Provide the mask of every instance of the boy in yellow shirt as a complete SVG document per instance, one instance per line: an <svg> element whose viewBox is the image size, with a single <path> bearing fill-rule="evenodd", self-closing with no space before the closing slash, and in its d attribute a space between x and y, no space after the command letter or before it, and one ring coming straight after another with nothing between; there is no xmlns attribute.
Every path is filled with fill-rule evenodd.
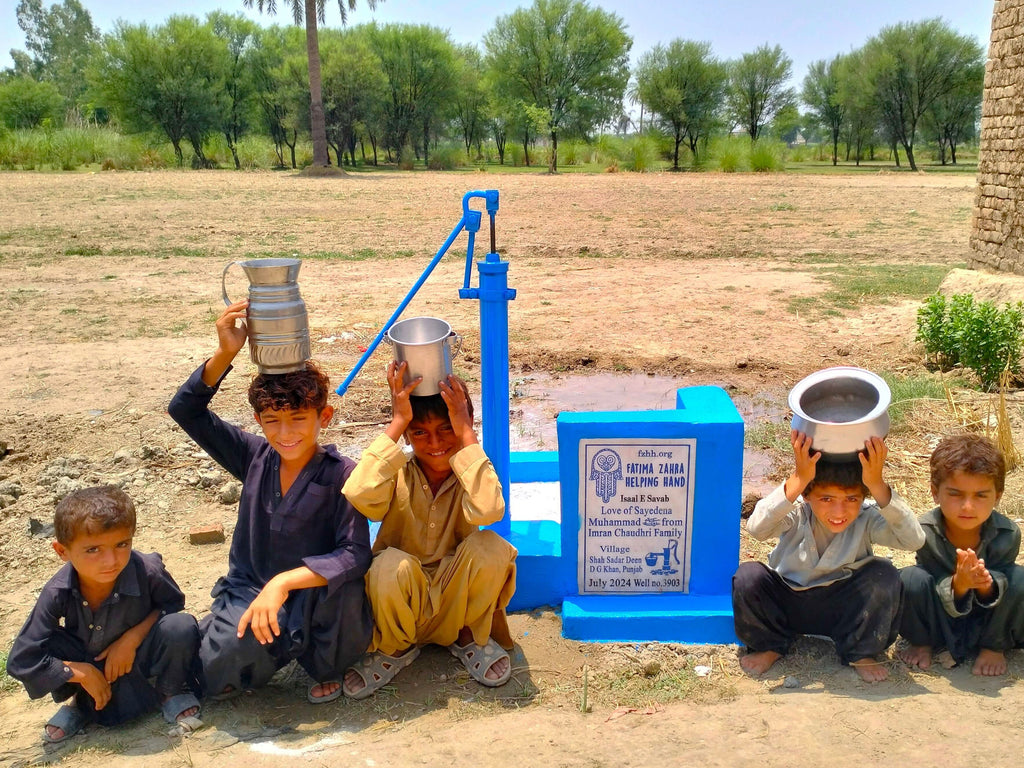
<svg viewBox="0 0 1024 768"><path fill-rule="evenodd" d="M515 548L492 531L479 528L501 520L505 508L500 482L473 429L473 407L464 383L453 375L440 383L440 394L423 397L413 395L420 376L403 385L406 363L391 363L386 373L392 396L393 418L386 431L368 447L343 488L343 494L365 517L382 523L373 546L374 559L366 578L366 589L374 617L373 638L365 656L345 673L344 694L355 699L367 698L389 682L418 656L421 644L442 644L463 662L472 677L486 687L502 686L511 676L510 650L513 646L504 611L515 590ZM412 457L403 452L398 442L403 436L412 449Z"/></svg>

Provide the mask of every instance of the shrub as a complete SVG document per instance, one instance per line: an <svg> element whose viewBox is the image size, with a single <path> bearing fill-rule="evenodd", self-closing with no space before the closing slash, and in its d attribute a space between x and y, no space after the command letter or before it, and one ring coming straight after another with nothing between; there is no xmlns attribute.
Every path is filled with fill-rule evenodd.
<svg viewBox="0 0 1024 768"><path fill-rule="evenodd" d="M995 388L1003 371L1008 369L1013 375L1019 374L1022 342L1024 344L1024 303L1005 304L1002 311L989 301L977 301L969 294L954 295L948 302L940 293L928 298L918 311L917 322L917 339L924 343L926 354L931 356L940 367L949 367L959 364L973 371L985 389Z"/></svg>
<svg viewBox="0 0 1024 768"><path fill-rule="evenodd" d="M449 144L436 147L431 152L428 157L427 167L432 170L452 170L464 164L465 158L465 154L464 150L460 145Z"/></svg>
<svg viewBox="0 0 1024 768"><path fill-rule="evenodd" d="M658 147L656 142L647 136L643 135L634 135L626 143L625 159L628 170L639 172L645 172L654 170L658 159Z"/></svg>
<svg viewBox="0 0 1024 768"><path fill-rule="evenodd" d="M749 152L749 161L751 169L756 172L765 172L780 171L784 169L784 163L782 157L782 146L767 139L759 139L751 144Z"/></svg>
<svg viewBox="0 0 1024 768"><path fill-rule="evenodd" d="M416 158L413 148L407 144L402 149L399 155L398 165L401 170L411 171L414 167Z"/></svg>

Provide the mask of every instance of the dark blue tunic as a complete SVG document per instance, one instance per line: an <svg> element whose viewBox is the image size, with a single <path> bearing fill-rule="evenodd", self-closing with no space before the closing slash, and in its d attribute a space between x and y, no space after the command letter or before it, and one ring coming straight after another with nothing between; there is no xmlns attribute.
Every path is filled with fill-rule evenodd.
<svg viewBox="0 0 1024 768"><path fill-rule="evenodd" d="M282 498L279 455L262 436L251 434L226 422L208 409L220 382L212 388L202 381L203 363L180 388L169 405L169 415L216 461L243 484L236 525L232 537L227 575L214 586L212 616L204 617L201 653L210 691L217 693L226 687L256 687L265 683L274 670L296 657L313 677L319 680L332 679L366 650L370 626L362 580L371 560L368 524L340 492L355 463L339 454L333 445L322 446ZM269 646L258 646L250 630L240 642L232 635L242 612L268 581L277 574L304 565L327 580L327 587L293 592L281 610L282 638Z"/></svg>

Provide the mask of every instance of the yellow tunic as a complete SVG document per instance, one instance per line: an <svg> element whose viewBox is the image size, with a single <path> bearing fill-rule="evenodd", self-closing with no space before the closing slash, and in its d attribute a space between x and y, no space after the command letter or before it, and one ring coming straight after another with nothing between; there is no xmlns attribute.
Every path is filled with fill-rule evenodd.
<svg viewBox="0 0 1024 768"><path fill-rule="evenodd" d="M490 636L507 649L513 646L505 618L505 609L515 590L515 549L492 531L480 531L478 527L499 521L505 512L500 482L489 459L478 444L466 446L451 458L452 473L434 496L424 473L416 461L402 452L398 445L384 433L368 447L343 488L344 496L368 519L382 523L373 546L374 561L366 577L367 593L374 615L375 627L370 649L393 655L414 644L436 643L444 646L455 642L462 627L470 627L476 644L483 645Z"/></svg>

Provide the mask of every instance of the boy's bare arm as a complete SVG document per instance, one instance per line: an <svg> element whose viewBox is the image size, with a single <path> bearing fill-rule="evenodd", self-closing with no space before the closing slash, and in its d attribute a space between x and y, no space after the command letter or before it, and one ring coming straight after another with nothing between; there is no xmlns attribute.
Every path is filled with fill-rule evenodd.
<svg viewBox="0 0 1024 768"><path fill-rule="evenodd" d="M97 661L105 660L104 669L104 677L109 684L132 670L137 649L142 643L160 616L160 610L153 610L138 624L127 630L96 657Z"/></svg>
<svg viewBox="0 0 1024 768"><path fill-rule="evenodd" d="M82 686L93 699L97 710L102 710L109 702L111 695L111 688L103 673L95 666L87 662L76 662L64 660L64 665L71 670L72 676L69 682L77 683Z"/></svg>
<svg viewBox="0 0 1024 768"><path fill-rule="evenodd" d="M880 508L888 507L892 499L891 487L883 480L884 464L889 450L881 437L873 437L865 442L865 450L858 455L862 468L862 481Z"/></svg>
<svg viewBox="0 0 1024 768"><path fill-rule="evenodd" d="M820 452L811 453L812 438L796 430L791 430L791 444L794 455L794 470L784 484L786 497L791 503L796 501L799 496L816 475L816 465L821 456Z"/></svg>
<svg viewBox="0 0 1024 768"><path fill-rule="evenodd" d="M236 635L241 638L247 628L251 628L256 639L262 644L269 644L281 633L277 615L292 590L324 586L328 584L327 580L304 565L299 567L276 575L266 584L241 617Z"/></svg>
<svg viewBox="0 0 1024 768"><path fill-rule="evenodd" d="M215 323L218 339L218 348L206 363L202 376L203 382L208 386L214 386L223 376L230 366L234 358L244 345L247 338L247 328L246 324L248 300L244 298L226 307Z"/></svg>

